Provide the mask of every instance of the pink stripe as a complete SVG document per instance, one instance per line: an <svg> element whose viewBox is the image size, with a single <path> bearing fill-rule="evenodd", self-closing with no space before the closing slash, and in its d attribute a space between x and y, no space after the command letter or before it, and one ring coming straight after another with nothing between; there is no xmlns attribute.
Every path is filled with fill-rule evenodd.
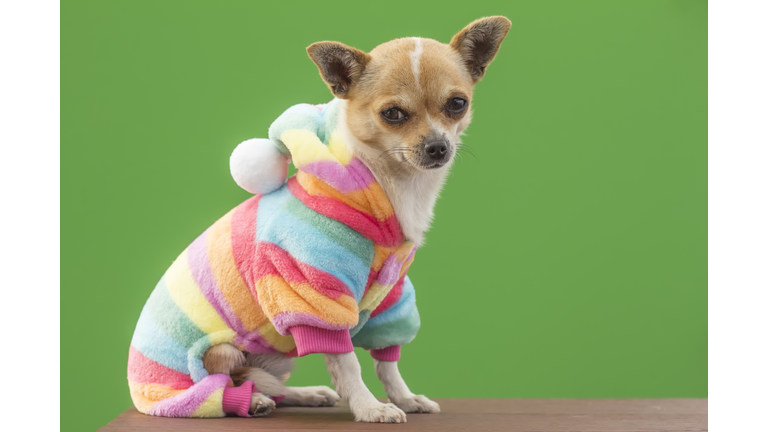
<svg viewBox="0 0 768 432"><path fill-rule="evenodd" d="M363 295L364 297L367 293L372 284L376 279L379 273L372 268L369 270L369 274L364 291Z"/></svg>
<svg viewBox="0 0 768 432"><path fill-rule="evenodd" d="M401 349L402 348L398 345L380 349L373 349L369 352L373 358L380 361L397 361L400 359Z"/></svg>
<svg viewBox="0 0 768 432"><path fill-rule="evenodd" d="M194 384L190 376L169 368L157 362L147 358L139 351L131 345L129 349L128 370L128 381L135 383L147 383L160 384L175 389L186 389L190 387Z"/></svg>
<svg viewBox="0 0 768 432"><path fill-rule="evenodd" d="M355 296L348 287L335 276L300 261L296 259L278 245L268 242L258 241L256 249L254 279L258 280L266 275L278 275L290 284L309 284L318 292L332 299L336 299L343 295Z"/></svg>
<svg viewBox="0 0 768 432"><path fill-rule="evenodd" d="M206 240L209 230L205 230L188 248L187 252L189 265L194 279L205 297L223 319L229 327L239 334L243 334L247 331L239 318L233 311L221 292L213 275L208 257Z"/></svg>
<svg viewBox="0 0 768 432"><path fill-rule="evenodd" d="M230 376L223 374L216 374L207 376L184 392L176 396L155 403L150 411L151 415L167 417L188 417L204 402L210 397L212 393L219 389L227 387L230 382Z"/></svg>
<svg viewBox="0 0 768 432"><path fill-rule="evenodd" d="M225 413L232 414L242 417L252 417L249 413L251 399L254 392L254 384L252 381L248 380L238 387L228 387L224 389L222 401L222 408Z"/></svg>
<svg viewBox="0 0 768 432"><path fill-rule="evenodd" d="M401 277L385 297L382 301L371 314L369 319L371 319L385 311L397 302L400 298L402 294L402 290L405 276Z"/></svg>
<svg viewBox="0 0 768 432"><path fill-rule="evenodd" d="M353 158L349 166L345 166L335 161L320 161L307 164L301 167L301 171L311 174L327 183L344 194L358 190L364 189L374 182L374 177L363 163L356 158Z"/></svg>
<svg viewBox="0 0 768 432"><path fill-rule="evenodd" d="M274 316L271 320L275 328L280 334L285 335L290 334L290 328L296 326L307 325L336 331L339 330L344 330L348 331L349 327L347 326L330 324L318 317L318 316L302 312L281 312Z"/></svg>
<svg viewBox="0 0 768 432"><path fill-rule="evenodd" d="M324 196L313 196L308 194L293 176L288 181L289 190L294 196L310 208L315 211L345 224L365 237L382 246L399 246L403 241L401 229L394 214L384 221L379 222L372 216L352 208L332 198Z"/></svg>
<svg viewBox="0 0 768 432"><path fill-rule="evenodd" d="M383 265L377 277L377 282L381 285L391 285L398 281L400 269L402 268L403 263L396 260L396 256L392 253L387 259Z"/></svg>
<svg viewBox="0 0 768 432"><path fill-rule="evenodd" d="M418 248L414 246L412 250L408 256L405 260L405 262L407 262L413 258L414 258L416 251Z"/></svg>
<svg viewBox="0 0 768 432"><path fill-rule="evenodd" d="M346 353L354 350L348 330L329 330L310 326L300 325L290 329L290 333L294 338L297 348L297 356L301 357L308 354L317 353Z"/></svg>
<svg viewBox="0 0 768 432"><path fill-rule="evenodd" d="M235 344L239 347L250 353L257 354L266 354L279 352L266 341L258 330L256 330L244 335L236 335Z"/></svg>
<svg viewBox="0 0 768 432"><path fill-rule="evenodd" d="M357 178L359 183L364 184L367 186L375 182L375 178L371 172L363 162L354 156L347 167L349 174Z"/></svg>
<svg viewBox="0 0 768 432"><path fill-rule="evenodd" d="M240 204L236 209L233 214L231 222L231 233L232 251L239 273L258 302L257 294L255 289L252 274L253 259L255 255L256 245L256 216L258 209L258 205L261 195L257 195Z"/></svg>

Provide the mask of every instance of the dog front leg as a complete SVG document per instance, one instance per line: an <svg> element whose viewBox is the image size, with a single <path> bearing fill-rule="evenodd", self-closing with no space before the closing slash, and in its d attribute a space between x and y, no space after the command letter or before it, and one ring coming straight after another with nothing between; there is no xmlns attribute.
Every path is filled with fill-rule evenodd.
<svg viewBox="0 0 768 432"><path fill-rule="evenodd" d="M347 400L356 421L368 422L401 423L406 422L406 415L402 410L390 403L382 403L377 400L362 381L360 364L354 352L339 354L325 354L325 360L334 385L336 390L341 397Z"/></svg>
<svg viewBox="0 0 768 432"><path fill-rule="evenodd" d="M408 413L435 413L440 411L439 405L435 402L422 395L416 395L411 392L404 381L400 373L397 365L397 361L380 361L374 359L375 368L377 376L384 386L388 398L396 405L404 411Z"/></svg>

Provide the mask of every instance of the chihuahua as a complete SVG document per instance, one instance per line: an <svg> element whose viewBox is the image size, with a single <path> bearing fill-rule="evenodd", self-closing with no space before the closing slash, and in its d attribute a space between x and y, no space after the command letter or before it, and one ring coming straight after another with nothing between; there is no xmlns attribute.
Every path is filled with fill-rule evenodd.
<svg viewBox="0 0 768 432"><path fill-rule="evenodd" d="M512 24L506 17L496 16L475 20L453 37L449 44L418 37L397 39L380 45L368 53L337 42L317 42L306 49L335 98L336 125L334 139L345 144L346 160L359 160L372 177L393 211L402 235L413 246L390 261L400 263L389 289L413 289L404 274L416 249L432 221L434 205L461 144L460 136L470 123L473 87L484 75ZM388 345L371 346L376 372L391 403L380 403L363 383L359 361L352 350L328 343L312 351L298 351L298 356L310 352L323 353L336 391L326 386L300 387L283 386L293 368L291 357L284 352L318 330L296 324L294 315L287 331L269 310L269 304L286 300L259 290L258 303L247 297L231 308L260 309L243 312L270 317L268 324L276 346L285 342L289 348L267 351L247 348L251 340L235 339L237 317L219 311L227 330L214 333L205 329L217 326L212 320L196 319L187 326L173 322L176 305L183 311L208 308L198 291L195 298L183 298L182 291L171 287L175 280L196 278L204 291L205 276L192 270L168 272L161 283L169 286L167 295L156 289L140 318L129 356L129 382L134 403L142 413L167 416L268 415L278 404L298 406L333 406L342 398L347 401L356 421L400 423L406 421L406 413L439 413L439 405L425 396L412 393L398 371L399 351L374 350ZM354 314L345 330L324 330L342 345L348 342L358 316ZM279 191L304 187L309 193L308 183L291 179ZM215 237L234 244L237 212L233 210L231 236ZM190 342L177 356L173 340ZM209 254L212 249L214 226L208 232ZM268 197L282 192L262 196L259 206L267 206ZM208 301L215 307L219 294L210 294ZM212 263L208 271L215 277L220 268ZM152 336L162 327L169 337ZM414 311L413 327L418 329L418 314ZM185 391L194 384L200 388L196 393ZM194 243L186 253L191 263ZM378 301L386 304L386 289ZM193 371L201 359L203 371ZM141 342L153 338L155 346ZM153 318L142 324L145 313ZM300 136L283 134L282 139ZM380 275L386 272L379 263ZM303 270L307 279L313 277Z"/></svg>

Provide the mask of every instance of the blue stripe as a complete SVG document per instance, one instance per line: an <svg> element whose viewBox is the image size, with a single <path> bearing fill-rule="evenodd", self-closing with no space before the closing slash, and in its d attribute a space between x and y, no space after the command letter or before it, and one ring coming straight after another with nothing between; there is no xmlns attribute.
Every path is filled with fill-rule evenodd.
<svg viewBox="0 0 768 432"><path fill-rule="evenodd" d="M184 374L189 374L188 366L188 355L187 350L172 338L165 334L157 325L148 312L147 314L146 305L139 318L131 343L135 348L147 358Z"/></svg>
<svg viewBox="0 0 768 432"><path fill-rule="evenodd" d="M303 204L290 194L289 189L285 186L278 190L263 196L259 203L257 217L257 240L274 243L282 248L297 260L333 275L347 285L354 294L357 302L361 300L368 279L369 263L363 263L359 256L332 240L319 229L295 217L288 209L292 205ZM323 216L321 220L329 224L342 224L337 221Z"/></svg>
<svg viewBox="0 0 768 432"><path fill-rule="evenodd" d="M167 335L175 340L182 346L188 349L199 339L207 335L197 327L172 299L167 288L166 276L164 275L158 283L146 304L145 309L151 317L156 325Z"/></svg>
<svg viewBox="0 0 768 432"><path fill-rule="evenodd" d="M415 292L414 287L407 275L405 276L400 299L387 310L370 319L365 325L368 328L378 326L410 316L416 305L415 300Z"/></svg>

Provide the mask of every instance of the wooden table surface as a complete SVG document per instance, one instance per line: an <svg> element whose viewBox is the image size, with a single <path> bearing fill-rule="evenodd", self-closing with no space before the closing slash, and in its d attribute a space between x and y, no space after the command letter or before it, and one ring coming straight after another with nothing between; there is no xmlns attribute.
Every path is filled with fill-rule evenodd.
<svg viewBox="0 0 768 432"><path fill-rule="evenodd" d="M374 424L354 422L348 406L339 403L336 407L312 408L280 407L266 418L178 419L146 416L131 408L98 431L107 432L150 431L301 431L326 430L355 431L478 431L482 432L501 431L609 431L613 432L636 431L707 431L707 399L434 399L440 404L442 412L435 414L408 414L405 424Z"/></svg>

